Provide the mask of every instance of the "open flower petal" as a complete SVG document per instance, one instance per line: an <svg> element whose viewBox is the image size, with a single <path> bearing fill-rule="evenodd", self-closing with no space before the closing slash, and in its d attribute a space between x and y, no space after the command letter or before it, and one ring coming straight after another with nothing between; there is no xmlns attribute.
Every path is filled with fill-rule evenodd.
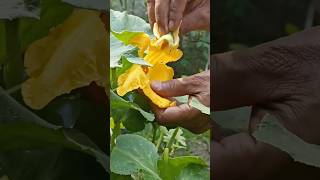
<svg viewBox="0 0 320 180"><path fill-rule="evenodd" d="M164 64L158 63L151 67L150 67L148 71L147 76L150 81L167 81L173 79L174 73L174 69Z"/></svg>
<svg viewBox="0 0 320 180"><path fill-rule="evenodd" d="M134 65L129 69L128 69L125 73L120 75L118 78L118 82L119 88L118 86L117 91L118 95L123 96L127 93L131 91L139 88L143 88L149 84L149 80L146 75L141 66L139 65Z"/></svg>
<svg viewBox="0 0 320 180"><path fill-rule="evenodd" d="M100 18L100 13L96 11L80 9L76 9L64 23L51 30L48 36L31 44L27 50L25 56L25 63L26 71L30 78L22 84L22 94L26 104L35 109L41 109L57 96L67 93L74 89L88 85L95 80L99 84L103 84L103 80L107 79L107 74L102 72L101 68L107 68L107 39L108 35Z"/></svg>
<svg viewBox="0 0 320 180"><path fill-rule="evenodd" d="M177 105L176 104L176 103L160 96L154 92L150 86L150 84L147 85L147 86L143 88L143 91L146 96L155 104L159 107L161 108L165 108L173 106Z"/></svg>
<svg viewBox="0 0 320 180"><path fill-rule="evenodd" d="M131 44L139 48L138 54L141 59L144 55L145 50L149 47L150 41L150 39L148 35L144 33L141 33L137 35L130 40L129 44Z"/></svg>
<svg viewBox="0 0 320 180"><path fill-rule="evenodd" d="M165 64L169 62L173 62L179 60L182 56L183 54L181 50L175 48L171 48L167 46L164 48L158 48L154 46L150 46L148 52L148 53L144 58L146 61L153 65L157 64L155 63L160 63Z"/></svg>

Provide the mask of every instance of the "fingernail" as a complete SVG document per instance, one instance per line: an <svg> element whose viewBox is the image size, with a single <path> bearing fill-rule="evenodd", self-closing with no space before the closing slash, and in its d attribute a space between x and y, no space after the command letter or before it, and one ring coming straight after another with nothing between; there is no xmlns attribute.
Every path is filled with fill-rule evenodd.
<svg viewBox="0 0 320 180"><path fill-rule="evenodd" d="M175 21L171 20L169 22L169 27L170 31L174 31L174 28L173 30L174 26L174 22Z"/></svg>

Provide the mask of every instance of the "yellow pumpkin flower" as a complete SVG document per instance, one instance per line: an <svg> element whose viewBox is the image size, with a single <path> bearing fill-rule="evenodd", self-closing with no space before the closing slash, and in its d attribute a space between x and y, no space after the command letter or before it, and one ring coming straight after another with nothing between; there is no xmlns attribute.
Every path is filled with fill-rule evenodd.
<svg viewBox="0 0 320 180"><path fill-rule="evenodd" d="M51 30L48 36L36 41L29 46L25 54L25 67L29 78L22 86L22 93L25 103L33 109L41 109L57 96L68 93L72 90L77 88L86 86L95 81L99 86L107 87L108 77L107 71L108 65L108 34L100 17L100 12L91 10L79 9L75 9L71 15L61 24Z"/></svg>
<svg viewBox="0 0 320 180"><path fill-rule="evenodd" d="M147 67L140 65L135 64L124 73L118 77L118 86L117 91L118 95L123 96L127 93L133 90L137 89L141 89L148 98L156 105L161 108L165 108L176 105L174 104L176 103L160 96L153 91L150 85L151 81L165 81L170 80L174 77L174 72L172 68L166 65L166 63L176 61L180 59L183 55L182 51L178 49L179 39L178 33L179 29L178 29L173 33L160 37L157 28L158 27L155 23L154 29L154 33L156 38L151 40L148 34L140 33L134 37L130 40L129 44L133 45L139 48L138 54L147 62L153 66ZM145 51L146 51L146 55L144 56Z"/></svg>

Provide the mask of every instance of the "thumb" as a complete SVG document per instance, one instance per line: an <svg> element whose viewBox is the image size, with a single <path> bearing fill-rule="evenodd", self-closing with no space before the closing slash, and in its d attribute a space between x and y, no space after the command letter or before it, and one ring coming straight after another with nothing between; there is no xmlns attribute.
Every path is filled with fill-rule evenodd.
<svg viewBox="0 0 320 180"><path fill-rule="evenodd" d="M151 88L158 94L163 97L174 97L186 95L193 94L193 91L192 82L189 82L189 78L178 78L180 79L175 79L167 81L162 82L158 81L153 81L151 84Z"/></svg>

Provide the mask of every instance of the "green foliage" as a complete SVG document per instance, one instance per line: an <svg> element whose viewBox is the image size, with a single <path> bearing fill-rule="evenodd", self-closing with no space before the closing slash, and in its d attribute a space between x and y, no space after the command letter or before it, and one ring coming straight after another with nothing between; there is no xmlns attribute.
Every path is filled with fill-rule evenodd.
<svg viewBox="0 0 320 180"><path fill-rule="evenodd" d="M26 149L39 147L54 146L63 147L89 154L96 158L107 171L108 165L107 166L108 158L87 136L79 132L73 130L65 129L61 127L53 125L43 120L18 103L13 98L9 96L0 88L0 112L0 132L3 134L0 137L0 144L6 144L6 146L2 146L0 150L5 151L19 149Z"/></svg>
<svg viewBox="0 0 320 180"><path fill-rule="evenodd" d="M320 168L320 146L315 144L308 143L292 133L283 126L279 122L275 117L270 114L267 114L259 125L258 130L254 132L253 136L258 140L265 143L272 145L287 153L296 161L304 163L308 165L314 166Z"/></svg>
<svg viewBox="0 0 320 180"><path fill-rule="evenodd" d="M193 98L189 96L182 96L178 97L175 97L178 101L182 103L187 104L199 110L203 113L209 115L210 115L210 109L211 108L207 107L201 103L195 98Z"/></svg>
<svg viewBox="0 0 320 180"><path fill-rule="evenodd" d="M153 144L142 137L137 135L131 135L122 135L118 137L116 145L111 154L111 171L118 174L125 175L129 175L133 174L142 173L145 180L157 180L155 179L161 180L157 172L157 164L158 156L156 148Z"/></svg>
<svg viewBox="0 0 320 180"><path fill-rule="evenodd" d="M208 170L204 161L198 157L194 156L181 156L183 157L179 157L164 159L158 161L159 170L161 178L165 180L175 179L179 179L178 177L182 178L186 177L186 174L192 174L193 169L189 167L188 170L192 171L191 172L187 172L186 173L187 169L184 169L189 165L197 165L201 166L204 170ZM203 176L199 176L198 178L203 178ZM201 170L203 169L198 169Z"/></svg>

